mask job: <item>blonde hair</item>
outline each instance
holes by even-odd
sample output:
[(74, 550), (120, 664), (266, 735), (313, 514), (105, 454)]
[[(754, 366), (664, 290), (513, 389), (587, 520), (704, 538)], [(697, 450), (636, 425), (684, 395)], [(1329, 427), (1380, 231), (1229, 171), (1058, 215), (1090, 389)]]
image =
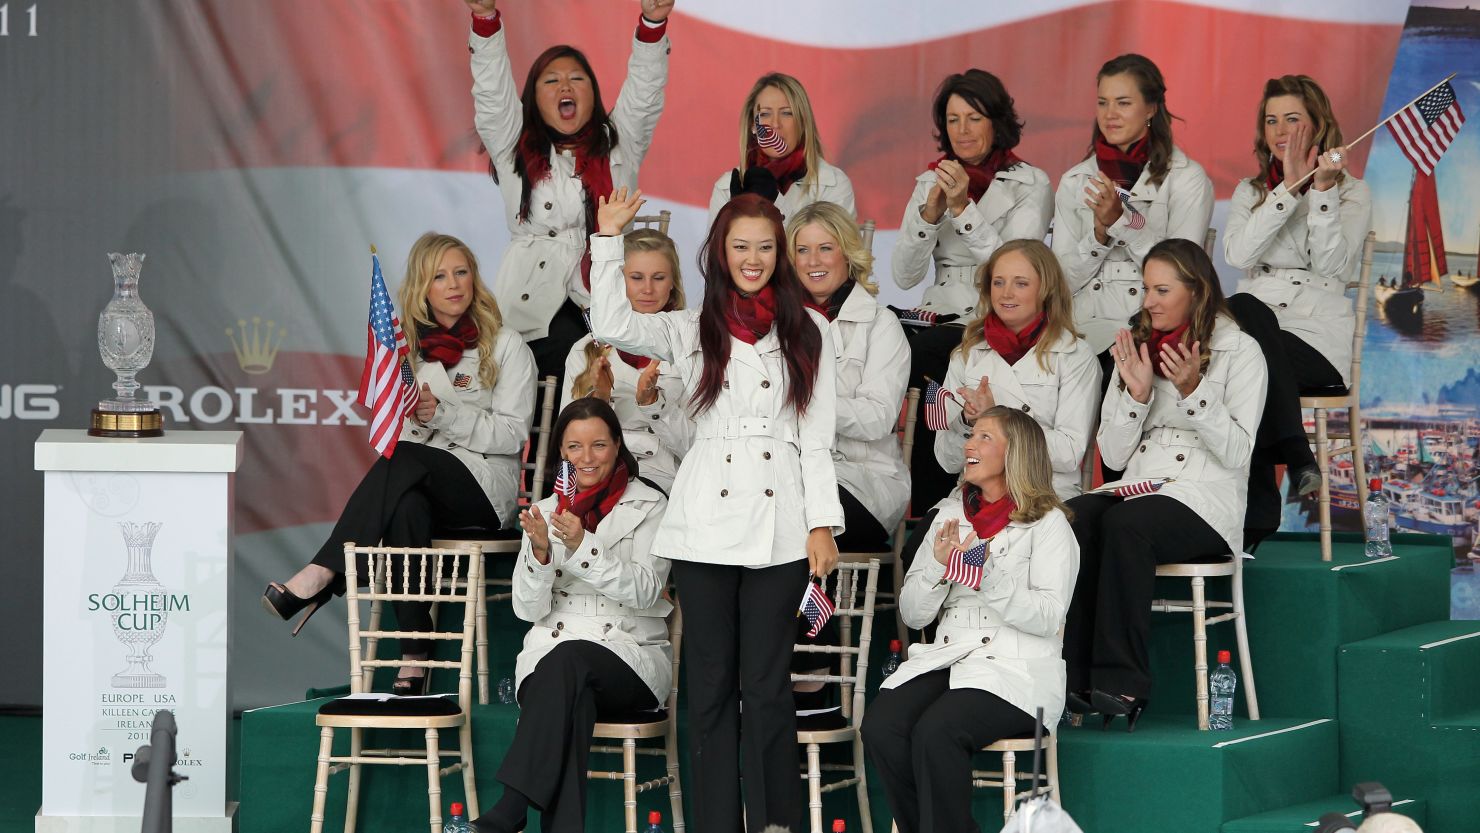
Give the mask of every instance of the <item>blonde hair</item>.
[(1004, 465), (1008, 493), (1016, 507), (1010, 516), (1011, 520), (1026, 523), (1036, 522), (1055, 508), (1061, 511), (1072, 521), (1072, 512), (1054, 492), (1052, 465), (1042, 427), (1029, 415), (1018, 409), (997, 405), (981, 413), (976, 421), (995, 420), (1002, 429), (1006, 442)]
[(806, 172), (800, 184), (808, 190), (815, 189), (819, 161), (823, 160), (823, 151), (809, 98), (802, 84), (794, 77), (783, 73), (773, 72), (762, 76), (757, 80), (744, 101), (739, 118), (739, 146), (740, 152), (739, 171), (742, 177), (747, 170), (750, 150), (757, 145), (753, 132), (757, 97), (767, 88), (776, 88), (785, 96), (798, 123), (803, 151), (805, 156)]
[(461, 240), (450, 235), (427, 231), (414, 243), (408, 255), (404, 279), (398, 291), (398, 303), (406, 319), (405, 334), (414, 368), (422, 363), (419, 347), (419, 328), (438, 326), (427, 298), (430, 287), (443, 257), (450, 251), (458, 249), (466, 258), (470, 272), (471, 302), (467, 310), (478, 330), (479, 378), (485, 388), (493, 389), (498, 377), (498, 368), (492, 351), (502, 326), (502, 316), (493, 295), (483, 284), (475, 255)]
[(871, 251), (865, 246), (859, 226), (853, 216), (841, 206), (828, 200), (808, 204), (791, 215), (786, 226), (788, 250), (795, 262), (796, 238), (802, 228), (810, 224), (817, 224), (837, 242), (848, 264), (849, 277), (872, 295), (877, 295), (879, 288), (877, 283), (872, 280), (874, 257)]
[[(640, 252), (656, 252), (667, 258), (672, 285), (672, 291), (663, 311), (681, 310), (685, 308), (686, 301), (683, 288), (679, 257), (673, 239), (655, 229), (641, 228), (624, 235), (624, 257)], [(595, 388), (595, 361), (607, 352), (608, 348), (592, 339), (584, 346), (585, 368), (571, 380), (572, 398), (576, 399), (591, 395)]]
[(1049, 247), (1036, 239), (1020, 239), (1007, 242), (995, 250), (986, 263), (977, 271), (976, 280), (979, 296), (977, 307), (979, 314), (965, 329), (959, 351), (964, 359), (973, 347), (985, 340), (984, 327), (987, 316), (993, 313), (991, 302), (991, 275), (1000, 258), (1014, 251), (1023, 255), (1040, 279), (1039, 295), (1045, 316), (1044, 328), (1033, 351), (1040, 367), (1049, 371), (1048, 354), (1063, 332), (1077, 338), (1080, 334), (1075, 327), (1072, 309), (1072, 297), (1058, 260)]
[[(1342, 133), (1327, 95), (1314, 79), (1305, 75), (1284, 75), (1266, 81), (1257, 112), (1254, 152), (1260, 169), (1248, 180), (1260, 196), (1256, 206), (1261, 205), (1268, 194), (1266, 175), (1274, 156), (1264, 137), (1265, 110), (1270, 99), (1282, 96), (1290, 96), (1300, 99), (1310, 118), (1312, 129), (1311, 143), (1319, 153), (1343, 145)], [(1337, 183), (1345, 179), (1345, 171), (1337, 173)]]

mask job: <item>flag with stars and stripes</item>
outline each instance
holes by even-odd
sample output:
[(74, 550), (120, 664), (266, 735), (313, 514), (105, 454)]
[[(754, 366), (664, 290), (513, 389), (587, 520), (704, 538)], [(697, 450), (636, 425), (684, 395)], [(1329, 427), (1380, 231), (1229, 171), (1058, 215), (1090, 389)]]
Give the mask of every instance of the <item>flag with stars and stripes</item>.
[(595, 336), (589, 308), (582, 308), (582, 317), (585, 325), (594, 342), (599, 345), (604, 344), (599, 340)]
[(834, 613), (835, 607), (832, 601), (820, 585), (809, 578), (806, 589), (799, 608), (799, 615), (805, 616), (809, 623), (809, 629), (805, 635), (809, 638), (815, 638)]
[(947, 580), (975, 589), (980, 589), (987, 552), (987, 542), (983, 541), (971, 549), (963, 551), (958, 547), (953, 547), (948, 560), (945, 576)]
[(1446, 81), (1392, 117), (1388, 124), (1389, 130), (1403, 153), (1422, 174), (1431, 175), (1440, 158), (1454, 140), (1464, 122), (1464, 117), (1453, 87)]
[(1094, 493), (1111, 495), (1128, 498), (1153, 494), (1160, 490), (1167, 483), (1172, 482), (1173, 478), (1153, 478), (1149, 479), (1131, 482), (1119, 482), (1105, 484), (1093, 491)]
[(775, 130), (769, 126), (762, 123), (758, 115), (754, 124), (754, 132), (758, 147), (772, 151), (779, 156), (786, 154), (787, 144), (784, 138)]
[(1127, 225), (1129, 228), (1138, 230), (1144, 228), (1146, 224), (1145, 216), (1135, 208), (1131, 202), (1131, 193), (1123, 188), (1117, 187), (1116, 191), (1119, 198), (1122, 203), (1124, 211), (1128, 213)]
[(955, 394), (948, 389), (943, 387), (933, 380), (927, 379), (927, 385), (924, 395), (924, 415), (927, 428), (936, 431), (948, 430), (949, 418), (945, 404), (947, 400), (957, 400)]
[(370, 429), (370, 443), (384, 457), (391, 457), (400, 435), (404, 418), (411, 414), (419, 400), (419, 393), (411, 367), (407, 342), (386, 287), (378, 257), (372, 250), (372, 271), (366, 356), (359, 387), (359, 403), (371, 410)]
[(568, 509), (572, 502), (576, 491), (575, 467), (569, 460), (561, 460), (557, 468), (557, 472), (554, 484), (554, 491), (557, 497), (557, 512), (564, 511)]

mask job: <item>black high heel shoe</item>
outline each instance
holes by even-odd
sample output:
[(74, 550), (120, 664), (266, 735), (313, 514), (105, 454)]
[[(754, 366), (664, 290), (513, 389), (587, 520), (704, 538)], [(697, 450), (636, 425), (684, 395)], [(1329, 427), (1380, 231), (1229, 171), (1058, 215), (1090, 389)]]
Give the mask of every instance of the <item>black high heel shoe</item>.
[(430, 676), (429, 670), (424, 669), (425, 673), (419, 676), (407, 677), (397, 677), (392, 684), (392, 694), (399, 696), (425, 695), (428, 690), (428, 684)]
[(1128, 723), (1127, 732), (1134, 732), (1136, 724), (1148, 703), (1148, 699), (1143, 697), (1134, 698), (1128, 700), (1120, 696), (1108, 694), (1099, 690), (1093, 690), (1091, 697), (1094, 708), (1104, 715), (1102, 729), (1107, 729), (1116, 716), (1125, 715)]
[(1076, 714), (1090, 714), (1098, 711), (1091, 701), (1092, 693), (1088, 690), (1070, 691), (1066, 693), (1066, 705), (1069, 711)]
[(263, 593), (262, 602), (265, 609), (286, 622), (306, 607), (307, 611), (292, 630), (291, 635), (296, 637), (314, 613), (326, 604), (334, 594), (336, 582), (332, 581), (328, 585), (311, 597), (305, 599), (298, 596), (287, 589), (285, 585), (274, 583), (269, 584)]

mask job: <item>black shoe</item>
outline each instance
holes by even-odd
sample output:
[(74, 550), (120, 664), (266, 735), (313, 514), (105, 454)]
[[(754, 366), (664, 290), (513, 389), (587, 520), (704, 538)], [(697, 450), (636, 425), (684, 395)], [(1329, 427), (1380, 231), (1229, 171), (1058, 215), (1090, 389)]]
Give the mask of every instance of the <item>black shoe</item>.
[(1092, 695), (1089, 690), (1069, 691), (1066, 696), (1066, 706), (1069, 711), (1076, 714), (1086, 714), (1095, 713), (1097, 710), (1091, 701)]
[(499, 820), (495, 819), (491, 813), (469, 821), (469, 827), (476, 833), (522, 833), (527, 825), (527, 817), (512, 828), (500, 826)]
[(263, 593), (262, 600), (264, 608), (286, 622), (306, 607), (307, 611), (291, 632), (295, 638), (313, 614), (326, 603), (335, 593), (336, 586), (344, 581), (340, 577), (307, 599), (298, 596), (287, 589), (285, 585), (277, 583), (270, 583)]
[(1148, 702), (1147, 698), (1141, 697), (1128, 699), (1122, 696), (1111, 695), (1095, 689), (1092, 693), (1092, 701), (1095, 709), (1104, 715), (1102, 730), (1108, 728), (1116, 716), (1123, 715), (1127, 717), (1128, 726), (1127, 731), (1133, 732), (1138, 721)]
[(1319, 491), (1322, 484), (1322, 478), (1318, 467), (1312, 464), (1304, 466), (1292, 473), (1292, 477), (1298, 496), (1304, 497)]

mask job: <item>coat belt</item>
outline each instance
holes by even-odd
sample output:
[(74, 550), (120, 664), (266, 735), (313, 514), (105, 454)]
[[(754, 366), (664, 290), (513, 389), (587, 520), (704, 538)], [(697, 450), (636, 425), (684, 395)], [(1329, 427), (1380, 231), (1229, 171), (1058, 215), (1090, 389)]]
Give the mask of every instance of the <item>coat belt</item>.
[(732, 439), (755, 436), (772, 438), (793, 444), (798, 444), (798, 439), (794, 425), (776, 419), (767, 417), (727, 417), (702, 420), (696, 427), (694, 439), (708, 439), (715, 438)]

